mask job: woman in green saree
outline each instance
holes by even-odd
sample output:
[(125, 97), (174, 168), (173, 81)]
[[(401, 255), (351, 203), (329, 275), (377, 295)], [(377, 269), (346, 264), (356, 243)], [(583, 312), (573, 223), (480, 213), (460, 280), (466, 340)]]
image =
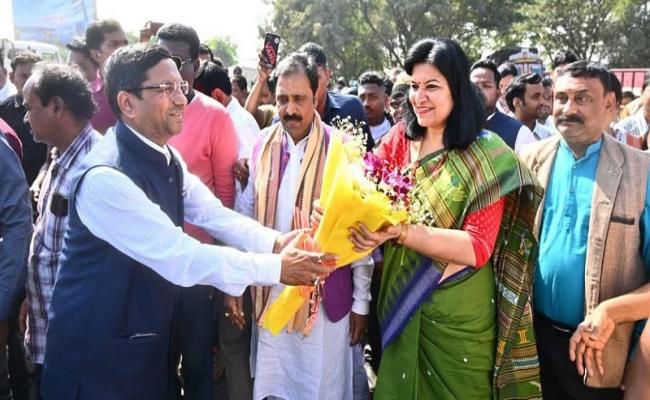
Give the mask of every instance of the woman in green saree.
[(377, 151), (378, 155), (401, 167), (410, 163), (414, 168), (415, 185), (411, 192), (413, 221), (371, 233), (363, 224), (351, 232), (351, 239), (359, 251), (374, 248), (386, 242), (383, 274), (377, 312), (381, 325), (383, 352), (374, 399), (541, 399), (537, 354), (530, 312), (530, 294), (537, 244), (532, 232), (534, 216), (541, 197), (541, 189), (534, 178), (509, 147), (495, 134), (482, 130), (485, 112), (481, 99), (469, 80), (469, 64), (464, 52), (455, 42), (445, 39), (427, 39), (415, 44), (408, 53), (405, 68), (411, 79), (405, 123), (396, 126)]

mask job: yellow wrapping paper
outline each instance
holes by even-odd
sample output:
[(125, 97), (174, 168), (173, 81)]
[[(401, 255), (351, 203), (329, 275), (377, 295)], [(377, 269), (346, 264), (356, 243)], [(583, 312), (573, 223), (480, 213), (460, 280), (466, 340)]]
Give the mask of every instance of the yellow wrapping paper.
[[(321, 252), (338, 255), (337, 267), (348, 265), (368, 255), (371, 251), (355, 252), (353, 243), (349, 240), (350, 228), (362, 222), (373, 232), (387, 225), (394, 225), (405, 221), (408, 217), (406, 210), (394, 208), (386, 195), (376, 189), (375, 185), (365, 177), (361, 150), (352, 143), (344, 143), (341, 132), (335, 131), (331, 136), (323, 176), (320, 202), (324, 212), (319, 226), (315, 234), (315, 241)], [(276, 335), (284, 328), (302, 305), (311, 295), (313, 288), (287, 286), (269, 307), (262, 322), (263, 327)]]
[(271, 304), (264, 315), (263, 322), (263, 327), (271, 332), (275, 337), (289, 322), (302, 305), (310, 297), (313, 288), (302, 286), (287, 286), (281, 293), (277, 299)]
[(365, 177), (362, 157), (359, 150), (343, 143), (341, 134), (334, 133), (331, 138), (325, 168), (320, 202), (324, 212), (319, 226), (315, 235), (315, 240), (322, 252), (338, 255), (337, 267), (344, 266), (359, 260), (371, 252), (355, 252), (353, 243), (349, 240), (350, 228), (356, 226), (361, 221), (373, 232), (387, 225), (394, 225), (405, 221), (408, 216), (406, 210), (394, 208), (389, 199), (385, 194), (376, 190), (375, 185)]
[[(286, 326), (303, 304), (307, 300), (311, 297), (314, 287), (306, 286), (286, 286), (275, 301), (267, 309), (262, 316), (261, 325), (275, 336)], [(313, 241), (310, 237), (305, 235), (300, 240), (298, 246), (305, 250), (311, 251), (315, 250), (315, 245)]]

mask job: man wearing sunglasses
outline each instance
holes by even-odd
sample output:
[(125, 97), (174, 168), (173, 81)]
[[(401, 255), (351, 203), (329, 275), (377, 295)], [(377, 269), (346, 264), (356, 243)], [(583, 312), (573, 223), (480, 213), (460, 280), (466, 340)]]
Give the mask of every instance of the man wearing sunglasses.
[[(167, 49), (159, 45), (140, 44), (117, 49), (106, 65), (106, 89), (112, 110), (119, 118), (114, 129), (84, 158), (71, 187), (69, 202), (69, 223), (65, 234), (61, 262), (51, 303), (41, 387), (43, 399), (166, 399), (171, 397), (173, 366), (170, 347), (175, 313), (181, 286), (208, 284), (234, 295), (240, 295), (247, 285), (283, 282), (292, 285), (306, 285), (325, 278), (330, 270), (321, 264), (334, 261), (330, 257), (297, 249), (301, 231), (282, 235), (226, 208), (197, 177), (189, 172), (180, 154), (166, 144), (170, 138), (180, 133), (189, 91)], [(184, 221), (196, 224), (232, 248), (204, 244), (184, 233), (181, 228)], [(267, 254), (250, 254), (237, 249)], [(268, 254), (283, 249), (280, 254)]]
[[(193, 89), (193, 85), (199, 65), (200, 40), (194, 29), (185, 25), (172, 23), (164, 25), (157, 32), (158, 44), (167, 48), (177, 64), (181, 78), (189, 84), (186, 96), (187, 104), (183, 118), (183, 127), (179, 135), (174, 136), (169, 143), (178, 150), (187, 164), (189, 171), (197, 176), (227, 208), (232, 208), (234, 204), (235, 182), (233, 171), (238, 156), (238, 140), (234, 125), (225, 107), (215, 100)], [(214, 307), (215, 290), (210, 286), (199, 285), (182, 289), (176, 315), (173, 350), (176, 364), (182, 354), (182, 372), (185, 397), (190, 400), (209, 398), (214, 394), (213, 379), (212, 350), (215, 336)], [(198, 228), (186, 223), (184, 231), (203, 243), (214, 243), (214, 238)], [(180, 397), (181, 380), (176, 379), (176, 391)]]

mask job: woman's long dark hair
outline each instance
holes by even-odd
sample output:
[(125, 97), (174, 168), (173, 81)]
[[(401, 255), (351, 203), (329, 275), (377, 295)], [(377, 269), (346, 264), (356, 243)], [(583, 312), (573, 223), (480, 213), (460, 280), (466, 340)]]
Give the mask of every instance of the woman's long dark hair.
[[(441, 38), (420, 40), (410, 48), (403, 67), (410, 76), (415, 66), (422, 63), (427, 63), (435, 66), (446, 79), (449, 86), (454, 104), (445, 126), (443, 134), (443, 144), (446, 150), (466, 148), (476, 139), (483, 127), (485, 118), (485, 109), (482, 101), (469, 79), (470, 71), (467, 57), (459, 45), (452, 40)], [(406, 136), (413, 141), (425, 135), (426, 128), (419, 125), (412, 105), (408, 99), (406, 105), (405, 119), (407, 127)]]

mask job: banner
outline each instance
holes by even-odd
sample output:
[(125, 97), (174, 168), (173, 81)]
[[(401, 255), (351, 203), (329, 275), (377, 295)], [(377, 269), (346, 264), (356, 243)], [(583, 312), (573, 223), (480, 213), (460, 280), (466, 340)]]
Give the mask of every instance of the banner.
[(90, 23), (96, 19), (96, 7), (95, 0), (13, 0), (13, 11), (15, 35), (16, 40), (30, 40), (62, 45), (66, 44), (75, 37), (84, 37), (86, 28)]

